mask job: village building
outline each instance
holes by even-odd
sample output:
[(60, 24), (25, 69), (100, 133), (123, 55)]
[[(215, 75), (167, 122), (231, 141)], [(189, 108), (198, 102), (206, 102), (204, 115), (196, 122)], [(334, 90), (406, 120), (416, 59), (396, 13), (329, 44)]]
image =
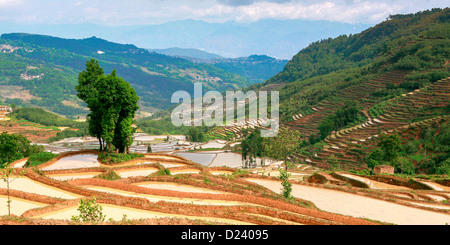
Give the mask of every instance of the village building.
[(377, 166), (374, 166), (374, 169), (373, 170), (375, 174), (384, 174), (382, 173), (389, 174), (394, 174), (394, 168), (393, 166), (385, 165), (381, 165)]
[(9, 115), (12, 111), (12, 108), (10, 106), (0, 105), (0, 120), (6, 120), (8, 113)]

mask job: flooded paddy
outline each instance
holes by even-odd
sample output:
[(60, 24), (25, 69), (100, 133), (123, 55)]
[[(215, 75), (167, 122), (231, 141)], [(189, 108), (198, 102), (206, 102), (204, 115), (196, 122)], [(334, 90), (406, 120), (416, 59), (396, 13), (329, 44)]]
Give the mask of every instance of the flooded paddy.
[[(217, 222), (223, 222), (229, 224), (244, 225), (251, 224), (251, 223), (235, 220), (222, 218), (206, 217), (184, 215), (164, 213), (151, 211), (132, 208), (108, 204), (100, 204), (103, 208), (102, 212), (106, 217), (107, 220), (111, 219), (113, 220), (120, 221), (125, 217), (128, 219), (144, 219), (167, 218), (187, 218), (195, 220), (203, 220)], [(63, 219), (70, 220), (72, 216), (80, 214), (79, 213), (76, 206), (69, 208), (54, 212), (36, 216), (33, 218), (54, 219)]]
[(102, 174), (104, 172), (86, 172), (82, 173), (64, 174), (47, 174), (48, 177), (56, 180), (63, 181), (78, 179), (88, 178), (92, 178), (95, 176)]
[[(31, 209), (43, 207), (48, 205), (49, 204), (40, 203), (14, 197), (10, 197), (11, 202), (10, 205), (11, 211), (10, 209), (11, 214), (20, 216), (21, 215), (25, 212)], [(7, 196), (0, 195), (0, 216), (4, 215), (8, 215), (8, 210), (6, 205), (8, 198)]]
[(199, 153), (195, 152), (179, 152), (175, 154), (178, 155), (192, 161), (200, 164), (204, 166), (209, 166), (216, 156), (216, 154), (212, 153), (205, 152)]
[(100, 167), (100, 163), (97, 159), (98, 156), (94, 154), (81, 154), (79, 155), (75, 155), (62, 158), (53, 164), (49, 166), (42, 168), (42, 170), (55, 170), (68, 169), (85, 168)]
[[(66, 199), (75, 199), (80, 197), (79, 195), (62, 190), (30, 179), (25, 177), (21, 177), (19, 178), (11, 179), (10, 185), (10, 189), (31, 193), (47, 196)], [(0, 188), (6, 189), (6, 183), (2, 181), (0, 183)]]
[[(240, 168), (243, 166), (242, 161), (242, 156), (240, 153), (220, 151), (207, 151), (203, 152), (177, 152), (176, 154), (192, 161), (208, 167), (223, 167)], [(261, 159), (256, 159), (257, 166), (261, 166)]]
[(147, 168), (149, 169), (144, 169), (126, 170), (115, 170), (116, 173), (122, 178), (126, 178), (134, 176), (147, 176), (158, 171), (158, 169), (154, 168)]
[(175, 183), (157, 182), (143, 182), (141, 183), (136, 183), (135, 185), (142, 187), (153, 189), (166, 190), (185, 192), (198, 193), (221, 194), (225, 194), (225, 192), (212, 190), (204, 188), (196, 187), (188, 185), (184, 185)]
[[(254, 204), (242, 202), (234, 201), (219, 200), (207, 199), (189, 198), (181, 197), (175, 197), (155, 195), (139, 193), (121, 190), (111, 188), (95, 186), (84, 186), (84, 188), (97, 191), (121, 195), (125, 196), (136, 197), (144, 198), (150, 201), (155, 203), (160, 201), (182, 203), (188, 204), (203, 205), (218, 205), (222, 206), (243, 205), (254, 205)], [(160, 188), (153, 188), (158, 189), (165, 190), (161, 189), (161, 185)], [(221, 193), (213, 193), (216, 194), (223, 194)], [(198, 193), (200, 192), (195, 192)]]

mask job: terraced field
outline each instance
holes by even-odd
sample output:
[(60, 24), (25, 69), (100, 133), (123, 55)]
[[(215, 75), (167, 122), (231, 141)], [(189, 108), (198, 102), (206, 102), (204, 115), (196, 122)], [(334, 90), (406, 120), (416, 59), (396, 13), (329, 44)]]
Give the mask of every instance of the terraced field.
[[(435, 223), (450, 222), (450, 205), (446, 204), (450, 198), (450, 190), (413, 190), (403, 187), (382, 189), (358, 188), (350, 185), (351, 181), (338, 180), (345, 184), (311, 183), (305, 180), (315, 172), (310, 166), (304, 165), (292, 172), (293, 194), (295, 198), (289, 201), (281, 197), (280, 182), (276, 176), (276, 167), (253, 174), (242, 170), (224, 167), (205, 167), (176, 155), (150, 153), (141, 158), (118, 164), (106, 164), (95, 161), (96, 151), (87, 150), (83, 151), (64, 153), (49, 162), (40, 165), (38, 169), (22, 168), (24, 160), (20, 160), (11, 164), (16, 171), (26, 171), (22, 177), (17, 177), (10, 183), (11, 213), (21, 219), (12, 219), (7, 216), (6, 202), (7, 198), (7, 188), (5, 183), (0, 183), (0, 202), (5, 204), (0, 206), (0, 224), (73, 224), (71, 217), (78, 214), (79, 200), (96, 197), (96, 202), (103, 207), (103, 213), (108, 221), (104, 223), (120, 224), (124, 222), (138, 224), (178, 224), (291, 225), (326, 225), (331, 224), (372, 225), (390, 223), (396, 223), (383, 213), (372, 210), (367, 215), (364, 211), (348, 212), (352, 198), (358, 198), (358, 206), (376, 199), (387, 205), (394, 205), (398, 213), (405, 209), (409, 212), (426, 213), (433, 220), (402, 220), (397, 223)], [(103, 176), (113, 176), (113, 172), (119, 176), (108, 180)], [(314, 190), (311, 194), (307, 195), (304, 188)], [(166, 169), (170, 171), (171, 175), (161, 174)], [(329, 192), (338, 193), (332, 199)], [(366, 180), (375, 183), (379, 180)], [(433, 183), (437, 186), (443, 184)]]
[[(406, 72), (396, 70), (387, 73), (360, 85), (351, 86), (350, 88), (339, 91), (339, 95), (335, 97), (341, 100), (350, 99), (356, 99), (360, 101), (367, 118), (367, 120), (361, 124), (334, 132), (324, 140), (325, 144), (322, 151), (313, 157), (304, 155), (297, 155), (295, 158), (301, 162), (305, 161), (319, 167), (327, 167), (326, 161), (331, 155), (335, 155), (342, 164), (347, 169), (359, 170), (365, 167), (361, 166), (361, 159), (357, 157), (363, 147), (368, 151), (369, 147), (374, 145), (374, 141), (381, 133), (388, 134), (399, 133), (400, 135), (404, 134), (411, 128), (418, 126), (426, 126), (435, 123), (441, 123), (446, 122), (450, 119), (450, 115), (440, 112), (447, 104), (450, 99), (450, 78), (443, 79), (421, 89), (416, 90), (395, 98), (389, 100), (383, 103), (383, 113), (373, 118), (367, 111), (377, 103), (368, 97), (369, 93), (385, 86), (389, 83), (396, 84), (403, 83)], [(306, 116), (298, 115), (294, 117), (294, 121), (286, 125), (294, 128), (307, 135), (318, 132), (317, 128), (321, 120), (333, 112), (340, 102), (335, 101), (326, 100), (319, 103), (319, 106), (312, 109), (316, 112)]]

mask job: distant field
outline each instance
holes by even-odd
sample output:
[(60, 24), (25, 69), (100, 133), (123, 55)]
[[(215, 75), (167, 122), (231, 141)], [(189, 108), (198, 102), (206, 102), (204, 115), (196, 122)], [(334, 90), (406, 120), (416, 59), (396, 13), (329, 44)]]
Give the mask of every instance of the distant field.
[(0, 87), (0, 96), (4, 99), (20, 99), (24, 101), (24, 102), (28, 102), (33, 99), (37, 99), (39, 100), (41, 98), (31, 95), (29, 90), (24, 90), (23, 87), (19, 86), (11, 85), (3, 85), (1, 86)]

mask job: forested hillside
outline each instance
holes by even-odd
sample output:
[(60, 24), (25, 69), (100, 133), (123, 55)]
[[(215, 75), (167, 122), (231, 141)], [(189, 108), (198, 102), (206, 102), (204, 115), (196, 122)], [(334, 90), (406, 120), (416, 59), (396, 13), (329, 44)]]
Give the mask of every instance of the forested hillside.
[[(291, 155), (291, 162), (303, 162), (326, 168), (357, 170), (371, 170), (374, 166), (382, 164), (393, 165), (397, 173), (407, 173), (450, 174), (448, 122), (450, 118), (450, 12), (448, 8), (431, 10), (412, 14), (391, 16), (385, 21), (358, 34), (317, 41), (301, 51), (285, 66), (284, 70), (264, 83), (251, 86), (245, 90), (274, 90), (280, 92), (280, 113), (283, 127), (288, 127), (298, 131), (303, 135), (295, 153)], [(241, 127), (234, 126), (216, 130), (217, 133), (231, 132), (240, 135)], [(386, 145), (390, 145), (391, 149), (386, 149)]]
[[(294, 128), (301, 132), (307, 143), (297, 150), (296, 159), (320, 166), (346, 168), (355, 170), (369, 168), (381, 164), (394, 165), (397, 173), (448, 173), (450, 169), (448, 157), (450, 152), (446, 142), (450, 142), (446, 126), (450, 118), (450, 68), (448, 64), (450, 59), (450, 16), (449, 9), (434, 9), (415, 14), (391, 16), (389, 20), (379, 24), (359, 34), (320, 41), (303, 50), (290, 61), (282, 72), (265, 83), (260, 89), (278, 84), (284, 84), (280, 90), (281, 112), (285, 126)], [(392, 158), (383, 147), (382, 135), (391, 135), (395, 140), (397, 154)], [(425, 129), (431, 127), (435, 129), (424, 134)], [(373, 151), (378, 152), (378, 156), (372, 155)]]
[(79, 72), (84, 69), (86, 62), (91, 58), (97, 59), (108, 74), (114, 70), (134, 87), (140, 96), (141, 110), (151, 112), (171, 106), (170, 100), (172, 93), (179, 90), (192, 91), (194, 82), (202, 82), (206, 89), (222, 91), (244, 87), (252, 83), (244, 77), (207, 64), (197, 64), (184, 59), (171, 57), (151, 52), (132, 45), (124, 45), (110, 42), (95, 37), (84, 39), (64, 39), (55, 37), (20, 33), (3, 34), (0, 39), (0, 83), (3, 87), (0, 91), (1, 101), (18, 105), (39, 106), (63, 115), (74, 116), (87, 114), (83, 103), (75, 97), (75, 87)]

